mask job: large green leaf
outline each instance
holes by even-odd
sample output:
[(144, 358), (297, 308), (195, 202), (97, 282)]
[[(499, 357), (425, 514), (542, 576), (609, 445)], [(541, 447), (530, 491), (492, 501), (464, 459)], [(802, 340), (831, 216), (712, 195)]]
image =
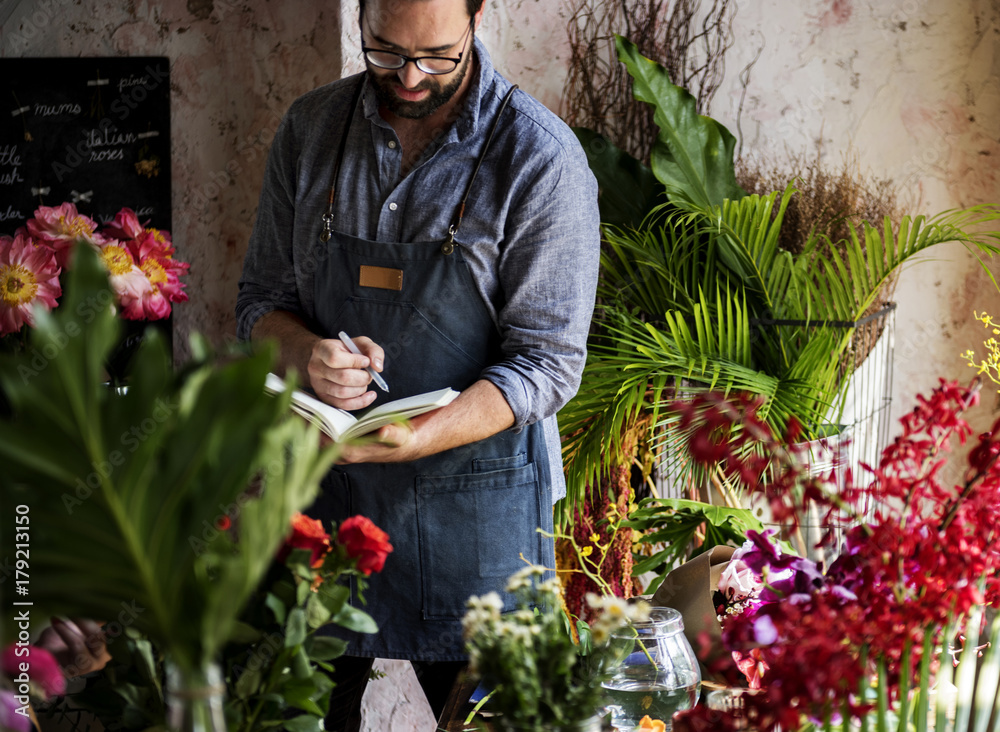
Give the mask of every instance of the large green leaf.
[(735, 138), (725, 127), (709, 117), (698, 114), (696, 100), (684, 89), (671, 83), (667, 69), (640, 54), (636, 45), (621, 36), (615, 36), (618, 56), (634, 79), (633, 92), (635, 99), (654, 105), (654, 120), (659, 127), (659, 136), (651, 157), (652, 170), (657, 179), (665, 185), (671, 198), (686, 198), (703, 207), (719, 206), (725, 199), (737, 199), (745, 195), (735, 179), (734, 164)]

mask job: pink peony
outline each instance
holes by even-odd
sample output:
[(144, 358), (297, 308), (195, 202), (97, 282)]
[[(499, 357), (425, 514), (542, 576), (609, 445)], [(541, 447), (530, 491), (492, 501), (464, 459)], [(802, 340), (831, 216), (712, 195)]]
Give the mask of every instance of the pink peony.
[(102, 260), (109, 273), (110, 284), (114, 292), (123, 318), (127, 320), (142, 320), (146, 318), (143, 299), (152, 293), (153, 286), (146, 274), (137, 265), (131, 253), (118, 240), (101, 238), (99, 245)]
[(153, 290), (143, 297), (143, 307), (147, 318), (151, 320), (167, 317), (171, 310), (171, 303), (187, 301), (188, 297), (183, 291), (184, 286), (179, 277), (186, 274), (189, 264), (173, 259), (174, 249), (169, 232), (153, 228), (144, 228), (133, 211), (127, 208), (120, 211), (113, 222), (105, 228), (104, 232), (122, 240), (136, 262), (150, 281)]
[(112, 223), (106, 225), (104, 229), (104, 233), (120, 240), (127, 242), (140, 236), (144, 231), (144, 227), (139, 221), (135, 212), (131, 209), (127, 208), (123, 208), (116, 215)]
[(48, 311), (57, 305), (56, 300), (62, 293), (59, 281), (60, 268), (53, 250), (46, 246), (34, 242), (29, 238), (20, 233), (14, 237), (0, 236), (0, 335), (17, 332), (26, 323), (33, 326), (32, 308), (36, 303)]
[(95, 243), (95, 232), (98, 225), (90, 218), (79, 214), (74, 204), (64, 203), (57, 207), (40, 206), (35, 212), (34, 218), (27, 222), (27, 231), (32, 238), (52, 248), (56, 254), (56, 259), (61, 268), (65, 265), (73, 244), (80, 240)]
[(0, 666), (6, 676), (14, 681), (15, 685), (20, 685), (18, 679), (23, 674), (45, 694), (46, 698), (65, 694), (66, 681), (55, 657), (46, 649), (31, 645), (21, 646), (11, 644), (5, 649), (0, 657)]

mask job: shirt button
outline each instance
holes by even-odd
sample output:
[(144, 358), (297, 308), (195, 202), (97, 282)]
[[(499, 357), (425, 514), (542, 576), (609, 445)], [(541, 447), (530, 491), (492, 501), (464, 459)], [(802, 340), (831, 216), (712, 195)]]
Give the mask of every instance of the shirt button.
[(391, 211), (395, 211), (397, 208), (397, 204), (394, 202), (389, 204), (389, 208)]
[(397, 147), (397, 143), (393, 140), (389, 140), (387, 144), (390, 149), (394, 149)]

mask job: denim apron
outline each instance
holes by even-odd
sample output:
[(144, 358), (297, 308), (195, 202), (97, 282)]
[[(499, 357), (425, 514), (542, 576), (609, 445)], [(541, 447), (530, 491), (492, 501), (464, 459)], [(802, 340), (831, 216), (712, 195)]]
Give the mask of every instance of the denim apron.
[[(552, 531), (549, 468), (541, 423), (509, 431), (409, 463), (337, 465), (325, 478), (319, 498), (307, 513), (326, 522), (363, 514), (388, 533), (393, 549), (382, 572), (369, 576), (360, 605), (356, 583), (351, 579), (351, 603), (371, 613), (379, 628), (378, 634), (357, 634), (329, 625), (324, 631), (349, 639), (348, 655), (430, 661), (465, 660), (460, 622), (468, 596), (497, 591), (511, 610), (514, 598), (504, 592), (505, 581), (527, 561), (554, 567), (553, 541), (536, 530)], [(384, 375), (392, 393), (377, 391), (375, 404), (445, 387), (463, 390), (477, 381), (482, 370), (500, 358), (500, 335), (484, 303), (463, 256), (463, 249), (476, 244), (455, 239), (465, 201), (514, 86), (498, 111), (446, 237), (439, 241), (404, 243), (368, 241), (333, 230), (335, 189), (332, 185), (323, 231), (317, 237), (316, 318), (324, 337), (333, 338), (339, 330), (370, 338), (385, 349)], [(345, 131), (333, 175), (336, 182), (344, 152)], [(364, 76), (354, 101), (356, 111)]]

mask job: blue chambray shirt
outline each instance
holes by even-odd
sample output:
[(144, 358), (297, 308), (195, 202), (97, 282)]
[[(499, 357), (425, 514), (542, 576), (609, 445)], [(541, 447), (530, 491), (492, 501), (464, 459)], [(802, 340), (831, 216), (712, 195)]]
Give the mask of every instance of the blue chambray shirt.
[[(542, 420), (550, 459), (553, 501), (565, 494), (556, 413), (577, 390), (584, 362), (597, 278), (600, 240), (596, 182), (577, 138), (557, 116), (527, 94), (518, 90), (509, 103), (468, 200), (456, 239), (502, 339), (503, 358), (481, 373), (502, 391), (515, 416), (515, 429)], [(366, 85), (358, 116), (352, 122), (337, 187), (334, 230), (369, 240), (401, 243), (443, 240), (502, 98), (512, 84), (495, 71), (483, 43), (475, 39), (478, 68), (459, 119), (432, 143), (406, 177), (400, 178), (401, 150), (393, 129), (379, 116), (374, 91)], [(317, 250), (339, 143), (359, 76), (336, 81), (303, 95), (291, 106), (277, 132), (269, 156), (255, 225), (246, 256), (236, 307), (238, 337), (247, 340), (257, 319), (275, 309), (287, 310), (315, 323), (314, 280)]]

